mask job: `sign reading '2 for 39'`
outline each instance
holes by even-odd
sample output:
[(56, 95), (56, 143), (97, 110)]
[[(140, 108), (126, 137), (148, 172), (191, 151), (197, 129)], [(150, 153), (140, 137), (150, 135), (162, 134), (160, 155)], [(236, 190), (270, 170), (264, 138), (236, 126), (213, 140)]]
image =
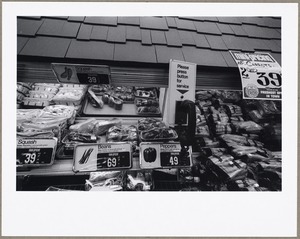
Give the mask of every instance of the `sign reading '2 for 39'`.
[(233, 57), (239, 68), (242, 83), (243, 93), (243, 98), (246, 99), (276, 100), (281, 100), (281, 90), (282, 80), (281, 67), (271, 55), (267, 53), (248, 53), (236, 51), (229, 51)]

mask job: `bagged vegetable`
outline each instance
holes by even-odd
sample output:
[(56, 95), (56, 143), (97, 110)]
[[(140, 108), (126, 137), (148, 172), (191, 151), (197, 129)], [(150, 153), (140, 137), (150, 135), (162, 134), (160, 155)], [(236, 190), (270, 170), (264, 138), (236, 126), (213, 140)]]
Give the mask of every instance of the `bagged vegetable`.
[(246, 121), (242, 122), (232, 122), (232, 124), (236, 132), (241, 133), (245, 132), (248, 133), (259, 133), (264, 129), (261, 126), (256, 123), (252, 121)]
[(99, 136), (104, 134), (113, 126), (120, 126), (122, 122), (121, 120), (114, 118), (116, 119), (108, 120), (103, 120), (97, 121), (95, 125), (94, 124), (93, 133), (97, 136)]
[(69, 129), (71, 131), (77, 132), (80, 133), (92, 133), (95, 125), (97, 122), (98, 121), (94, 118), (90, 118), (90, 119), (84, 121), (70, 126)]

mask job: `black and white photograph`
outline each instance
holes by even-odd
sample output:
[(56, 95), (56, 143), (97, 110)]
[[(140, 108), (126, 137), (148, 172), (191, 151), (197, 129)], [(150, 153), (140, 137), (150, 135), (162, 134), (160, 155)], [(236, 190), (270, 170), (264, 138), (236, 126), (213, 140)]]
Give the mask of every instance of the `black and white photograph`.
[[(223, 14), (212, 5), (207, 4), (207, 12), (198, 4), (187, 4), (185, 9), (169, 3), (171, 11), (160, 11), (160, 3), (151, 7), (148, 13), (144, 2), (142, 12), (139, 5), (99, 3), (82, 5), (71, 3), (70, 11), (63, 10), (63, 4), (57, 12), (45, 11), (41, 2), (23, 13), (20, 5), (14, 13), (15, 28), (8, 33), (15, 38), (13, 62), (14, 77), (8, 79), (3, 75), (2, 95), (10, 94), (14, 97), (8, 104), (3, 97), (3, 107), (9, 109), (8, 122), (14, 121), (9, 133), (11, 158), (2, 153), (2, 169), (9, 179), (9, 186), (2, 186), (2, 194), (17, 195), (18, 199), (2, 210), (4, 216), (19, 199), (19, 213), (23, 216), (32, 211), (35, 216), (40, 213), (48, 220), (54, 220), (55, 212), (64, 212), (77, 223), (70, 227), (62, 218), (57, 229), (50, 230), (51, 225), (43, 222), (36, 232), (30, 231), (30, 226), (21, 226), (17, 232), (7, 228), (7, 235), (50, 236), (221, 236), (286, 236), (296, 234), (296, 218), (291, 218), (290, 226), (284, 229), (281, 222), (296, 209), (297, 111), (297, 56), (286, 57), (287, 52), (297, 52), (297, 11), (292, 11), (293, 4), (279, 4), (256, 12), (250, 7), (247, 13), (243, 4), (232, 4), (232, 13)], [(116, 217), (126, 218), (124, 211), (137, 221), (137, 232), (129, 231), (130, 220), (109, 226), (109, 221)], [(77, 228), (82, 217), (74, 218), (78, 212), (88, 218), (90, 232)], [(233, 218), (240, 220), (247, 216), (248, 230), (238, 222), (234, 222), (239, 229), (226, 230)], [(217, 214), (219, 218), (216, 225), (229, 215), (227, 220), (219, 232), (210, 228)], [(146, 227), (147, 214), (156, 225), (151, 228)], [(275, 219), (264, 227), (257, 225), (267, 218)], [(89, 221), (97, 218), (101, 221), (98, 228), (94, 228), (97, 223)], [(23, 202), (28, 202), (33, 206), (31, 211)], [(291, 197), (289, 203), (284, 197), (289, 193)], [(251, 213), (261, 218), (251, 220)], [(163, 217), (156, 221), (155, 212)], [(175, 220), (174, 226), (168, 225), (169, 220)], [(10, 89), (3, 83), (10, 80)], [(11, 161), (6, 169), (5, 160)], [(290, 45), (287, 51), (283, 42)], [(15, 6), (7, 4), (7, 10)], [(96, 8), (104, 10), (96, 14)], [(50, 11), (54, 4), (48, 3)], [(283, 207), (290, 207), (284, 213)], [(225, 10), (229, 5), (223, 4)]]

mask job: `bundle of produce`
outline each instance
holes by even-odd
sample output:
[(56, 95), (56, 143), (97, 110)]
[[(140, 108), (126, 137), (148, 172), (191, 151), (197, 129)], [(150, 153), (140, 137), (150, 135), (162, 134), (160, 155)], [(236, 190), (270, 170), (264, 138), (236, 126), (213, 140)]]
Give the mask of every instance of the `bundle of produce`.
[(95, 125), (93, 129), (93, 133), (97, 136), (103, 135), (104, 134), (113, 126), (117, 126), (121, 125), (122, 121), (119, 119), (114, 118), (116, 119), (106, 120), (98, 120)]
[(225, 124), (229, 122), (229, 118), (227, 114), (225, 113), (220, 113), (216, 114), (212, 114), (208, 116), (208, 121), (212, 124), (216, 124), (221, 123)]
[(45, 84), (34, 83), (36, 84), (32, 85), (32, 90), (28, 91), (22, 102), (24, 108), (43, 108), (52, 104), (52, 100), (55, 95), (58, 91), (60, 84), (51, 84), (43, 83)]
[(66, 128), (66, 119), (59, 118), (50, 120), (41, 118), (37, 118), (30, 121), (23, 122), (21, 125), (20, 124), (17, 131), (17, 135), (21, 137), (42, 137), (42, 135), (48, 138), (55, 137), (58, 139), (58, 142), (61, 142), (62, 133)]
[(97, 95), (103, 95), (103, 93), (108, 91), (112, 89), (112, 86), (107, 85), (103, 84), (101, 85), (93, 85), (90, 87), (90, 91), (92, 91)]
[(265, 100), (259, 100), (261, 101), (257, 101), (256, 105), (257, 105), (258, 110), (261, 115), (265, 117), (269, 117), (281, 115), (281, 113), (276, 106), (277, 105), (273, 102), (275, 101)]
[(262, 123), (266, 121), (265, 117), (262, 116), (258, 110), (252, 110), (248, 112), (248, 115), (251, 120), (257, 123)]
[(178, 138), (178, 136), (175, 130), (167, 127), (157, 127), (149, 130), (142, 131), (140, 134), (140, 139), (143, 141), (159, 141), (174, 140)]
[(153, 180), (151, 171), (128, 171), (125, 180), (125, 189), (129, 191), (150, 191), (152, 188), (153, 190)]
[(196, 125), (196, 129), (195, 136), (200, 137), (209, 137), (210, 135), (209, 129), (207, 125), (202, 126), (198, 125)]
[(128, 126), (121, 125), (123, 126), (114, 126), (108, 129), (106, 136), (107, 142), (116, 142), (133, 141), (137, 141), (138, 139), (137, 129), (136, 126), (132, 125)]
[(80, 105), (85, 94), (85, 88), (75, 87), (62, 87), (52, 99), (55, 104), (65, 105), (69, 105), (76, 106)]
[(86, 180), (85, 186), (85, 190), (88, 191), (122, 191), (123, 189), (124, 180), (125, 174), (123, 171), (111, 171), (107, 172), (91, 172), (88, 180)]
[(196, 100), (208, 100), (212, 98), (212, 94), (208, 91), (202, 90), (198, 91), (197, 90), (195, 96)]
[(204, 115), (198, 114), (196, 112), (196, 125), (199, 126), (205, 126), (207, 124), (206, 119)]
[(230, 122), (239, 122), (244, 121), (243, 117), (239, 116), (233, 116), (231, 117), (230, 118)]
[(212, 125), (212, 130), (215, 135), (231, 134), (232, 133), (232, 129), (230, 124), (228, 123), (217, 122), (216, 124)]
[(229, 117), (238, 116), (242, 116), (243, 114), (242, 115), (242, 110), (240, 106), (234, 105), (228, 105), (228, 104), (224, 106)]
[(241, 135), (229, 134), (222, 134), (224, 135), (220, 135), (219, 138), (222, 142), (224, 144), (228, 147), (233, 147), (236, 145), (246, 146), (250, 146), (263, 147), (263, 143), (260, 142), (255, 140), (250, 139), (247, 137)]
[(232, 124), (233, 128), (236, 133), (242, 133), (257, 134), (262, 133), (260, 132), (264, 129), (260, 125), (252, 121), (245, 121), (241, 122), (232, 122)]
[(203, 148), (203, 150), (204, 154), (208, 157), (211, 156), (215, 156), (219, 157), (223, 155), (228, 153), (228, 150), (225, 148)]
[(93, 89), (93, 86), (92, 86), (88, 88), (88, 96), (91, 103), (93, 107), (98, 108), (103, 108), (104, 104), (103, 99), (102, 101), (102, 96), (101, 99), (96, 95), (92, 89)]
[(57, 105), (51, 105), (53, 106), (48, 106), (44, 108), (43, 108), (40, 118), (52, 120), (50, 119), (66, 119), (68, 124), (70, 125), (74, 123), (75, 119), (76, 111), (74, 107), (75, 106)]
[(135, 97), (151, 99), (156, 99), (157, 97), (156, 89), (152, 88), (154, 89), (137, 89), (135, 92)]
[(157, 107), (159, 106), (159, 104), (158, 100), (150, 99), (136, 99), (136, 101), (135, 102), (137, 107), (144, 106), (148, 106), (148, 107), (152, 106)]
[(208, 159), (207, 166), (219, 176), (219, 178), (223, 179), (225, 182), (228, 181), (242, 180), (246, 178), (248, 173), (247, 166), (245, 163), (239, 160), (234, 160), (234, 158), (230, 155), (223, 154), (225, 155), (217, 156), (212, 156), (208, 157)]
[(153, 128), (157, 128), (166, 127), (166, 125), (162, 120), (153, 118), (142, 118), (138, 120), (138, 130), (140, 131), (149, 130)]
[(140, 115), (150, 115), (148, 114), (155, 115), (160, 115), (161, 112), (160, 111), (159, 107), (153, 106), (141, 106), (137, 108), (137, 113)]
[(32, 88), (32, 83), (28, 83), (18, 82), (17, 85), (17, 108), (19, 108), (24, 98), (27, 94)]
[(236, 145), (231, 148), (231, 153), (236, 157), (242, 157), (243, 159), (243, 161), (250, 162), (259, 161), (266, 162), (272, 159), (272, 155), (271, 152), (266, 149), (252, 146), (246, 146)]
[(248, 178), (243, 179), (245, 180), (239, 180), (228, 182), (227, 186), (228, 190), (233, 191), (265, 191), (268, 189), (259, 186), (259, 184), (254, 179)]
[(221, 92), (220, 99), (225, 103), (235, 103), (239, 102), (242, 98), (242, 96), (241, 91), (229, 91), (225, 90)]
[(92, 133), (97, 136), (100, 136), (106, 133), (111, 127), (116, 126), (120, 126), (122, 121), (118, 119), (115, 118), (110, 120), (96, 120), (95, 118), (91, 118), (89, 119), (84, 121), (70, 126), (69, 129), (71, 131), (82, 133)]
[(17, 125), (18, 125), (25, 121), (29, 121), (35, 118), (39, 117), (42, 111), (41, 109), (17, 109)]
[(267, 162), (257, 162), (250, 164), (249, 165), (250, 169), (255, 180), (258, 182), (260, 186), (265, 187), (272, 191), (276, 191), (281, 190), (281, 174), (282, 170), (281, 167), (281, 162), (277, 160), (270, 160)]
[(265, 146), (271, 150), (276, 151), (280, 151), (282, 147), (281, 144), (282, 132), (282, 128), (281, 124), (277, 124), (270, 124), (265, 126), (262, 135), (262, 140), (265, 144)]

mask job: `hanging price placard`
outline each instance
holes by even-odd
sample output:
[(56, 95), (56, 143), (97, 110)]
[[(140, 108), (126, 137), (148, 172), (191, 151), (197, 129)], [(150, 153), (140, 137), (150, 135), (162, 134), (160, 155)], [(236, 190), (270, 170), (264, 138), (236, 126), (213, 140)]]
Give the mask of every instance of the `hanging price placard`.
[(52, 69), (57, 78), (58, 81), (62, 83), (83, 84), (93, 84), (91, 85), (100, 84), (110, 84), (110, 69), (108, 66), (96, 65), (69, 64), (60, 63), (52, 63)]
[(130, 143), (100, 143), (98, 144), (79, 144), (75, 147), (74, 152), (74, 164), (73, 168), (75, 172), (81, 171), (96, 171), (107, 170), (126, 169), (131, 168), (132, 154), (132, 147)]
[(230, 51), (233, 58), (237, 64), (239, 68), (241, 79), (243, 91), (243, 98), (246, 99), (274, 100), (281, 100), (281, 92), (282, 78), (281, 67), (273, 57), (268, 53), (248, 53), (236, 51)]
[(181, 150), (181, 147), (179, 143), (150, 143), (144, 142), (140, 144), (140, 164), (141, 168), (168, 168), (185, 167), (189, 167), (192, 165), (191, 156), (191, 149), (189, 148), (186, 150)]
[(56, 149), (57, 145), (57, 138), (47, 139), (22, 138), (18, 138), (17, 141), (17, 166), (24, 166), (28, 167), (41, 166), (45, 166), (53, 164)]

